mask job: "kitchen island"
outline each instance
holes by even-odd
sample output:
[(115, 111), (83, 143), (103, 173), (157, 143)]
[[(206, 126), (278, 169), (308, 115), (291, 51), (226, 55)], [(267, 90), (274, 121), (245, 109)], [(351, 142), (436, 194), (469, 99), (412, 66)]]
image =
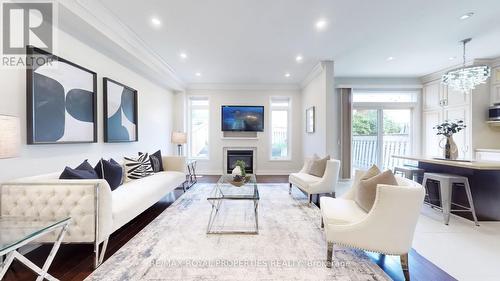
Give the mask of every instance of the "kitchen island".
[[(418, 167), (422, 169), (426, 172), (455, 174), (467, 177), (469, 181), (477, 216), (480, 221), (500, 221), (500, 162), (467, 160), (446, 160), (437, 158), (420, 156), (398, 156), (394, 155), (393, 157), (418, 162)], [(467, 206), (467, 198), (464, 190), (460, 188), (453, 188), (452, 202)], [(439, 200), (439, 190), (436, 184), (428, 183), (429, 196), (431, 200)], [(456, 212), (455, 214), (461, 216), (471, 219), (471, 216), (467, 213)]]

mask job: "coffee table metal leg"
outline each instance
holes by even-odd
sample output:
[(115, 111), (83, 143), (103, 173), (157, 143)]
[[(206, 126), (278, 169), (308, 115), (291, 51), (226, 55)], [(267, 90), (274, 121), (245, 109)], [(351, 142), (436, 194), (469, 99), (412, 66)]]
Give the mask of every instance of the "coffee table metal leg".
[(13, 251), (6, 255), (6, 258), (2, 265), (0, 272), (0, 280), (2, 280), (4, 276), (5, 275), (7, 270), (10, 266), (10, 265), (13, 261), (15, 256), (14, 253), (16, 251)]
[(67, 223), (62, 229), (58, 236), (58, 237), (55, 243), (52, 248), (50, 253), (45, 262), (42, 268), (42, 274), (35, 280), (40, 281), (44, 280), (48, 270), (60, 246), (68, 227)]
[(256, 233), (260, 232), (259, 231), (258, 216), (258, 202), (259, 204), (258, 200), (255, 200), (254, 203), (254, 211), (255, 219)]

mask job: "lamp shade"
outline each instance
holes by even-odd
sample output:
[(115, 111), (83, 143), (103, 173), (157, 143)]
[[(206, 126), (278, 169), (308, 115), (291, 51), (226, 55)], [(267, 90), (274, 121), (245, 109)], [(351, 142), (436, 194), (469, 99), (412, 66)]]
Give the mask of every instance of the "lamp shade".
[(20, 145), (20, 122), (18, 117), (2, 115), (0, 115), (0, 158), (10, 158), (15, 157), (19, 155)]
[(172, 143), (180, 145), (182, 144), (186, 144), (187, 142), (187, 134), (183, 132), (172, 132), (171, 141)]

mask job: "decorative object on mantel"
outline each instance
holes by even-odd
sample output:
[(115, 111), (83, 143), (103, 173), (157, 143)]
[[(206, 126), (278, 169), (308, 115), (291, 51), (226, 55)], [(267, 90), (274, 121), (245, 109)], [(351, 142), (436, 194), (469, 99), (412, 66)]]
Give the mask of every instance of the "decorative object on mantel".
[(442, 76), (442, 83), (449, 86), (458, 91), (462, 91), (466, 93), (474, 89), (476, 85), (483, 84), (489, 78), (491, 74), (491, 68), (485, 65), (475, 66), (470, 66), (466, 67), (466, 57), (465, 53), (466, 49), (466, 44), (472, 40), (470, 37), (461, 41), (463, 44), (463, 66), (457, 69), (448, 72)]
[(178, 149), (178, 155), (181, 156), (182, 156), (182, 145), (187, 143), (187, 134), (184, 132), (177, 132), (173, 131), (171, 137), (171, 142), (177, 145)]
[(315, 131), (315, 107), (313, 106), (306, 110), (306, 133), (314, 133)]
[[(445, 159), (456, 160), (458, 157), (458, 149), (456, 144), (453, 139), (453, 135), (461, 131), (466, 128), (463, 120), (459, 120), (455, 121), (447, 121), (434, 127), (438, 131), (437, 133), (438, 137), (440, 135), (444, 136), (440, 143), (440, 147), (443, 148), (443, 156)], [(444, 139), (446, 142), (443, 147), (442, 142)]]
[(0, 115), (0, 159), (5, 158), (11, 158), (19, 156), (20, 144), (20, 123), (19, 118), (14, 116)]

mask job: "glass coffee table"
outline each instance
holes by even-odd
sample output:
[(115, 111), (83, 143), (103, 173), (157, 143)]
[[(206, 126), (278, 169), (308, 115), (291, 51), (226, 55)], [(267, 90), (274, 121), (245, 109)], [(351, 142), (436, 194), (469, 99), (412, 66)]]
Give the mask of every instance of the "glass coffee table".
[[(218, 181), (211, 193), (207, 199), (212, 206), (207, 228), (207, 234), (258, 234), (259, 229), (258, 224), (258, 213), (259, 193), (255, 175), (248, 175), (246, 180), (243, 182), (237, 182), (233, 181), (233, 177), (230, 175), (223, 175)], [(225, 230), (214, 225), (220, 213), (221, 206), (224, 201), (228, 201), (230, 200), (235, 201), (240, 200), (247, 201), (251, 201), (252, 203), (255, 222), (254, 229), (250, 230)]]
[[(38, 275), (37, 281), (46, 280), (57, 281), (57, 279), (47, 273), (48, 270), (58, 250), (71, 220), (69, 217), (58, 219), (19, 217), (0, 217), (0, 279), (1, 281), (15, 258), (29, 268)], [(58, 235), (53, 247), (42, 268), (39, 267), (18, 252), (17, 250), (21, 247), (35, 241), (37, 239), (54, 231), (58, 231)], [(3, 256), (6, 256), (5, 261), (3, 261)]]

